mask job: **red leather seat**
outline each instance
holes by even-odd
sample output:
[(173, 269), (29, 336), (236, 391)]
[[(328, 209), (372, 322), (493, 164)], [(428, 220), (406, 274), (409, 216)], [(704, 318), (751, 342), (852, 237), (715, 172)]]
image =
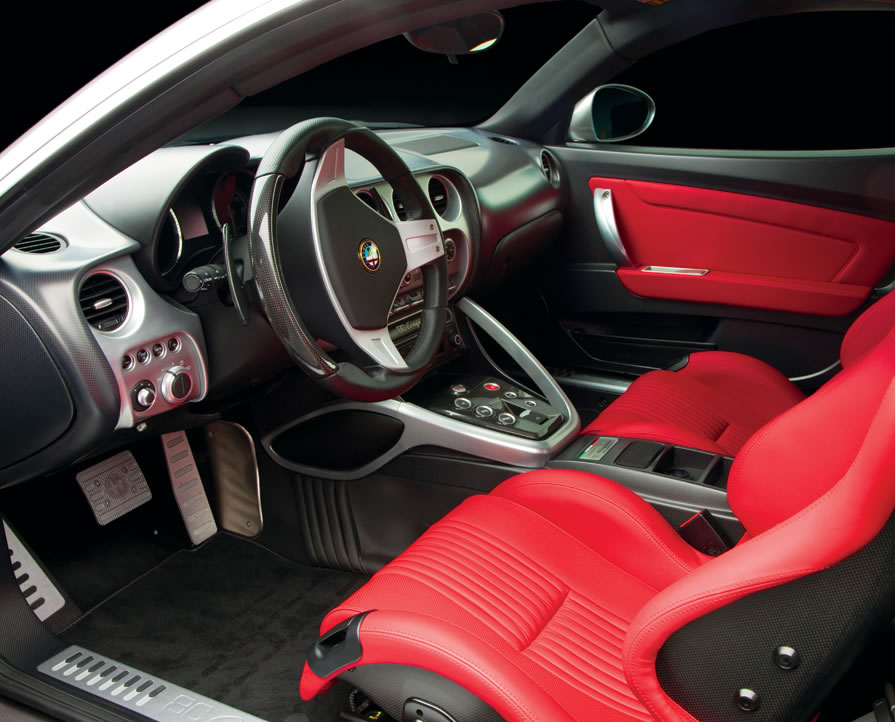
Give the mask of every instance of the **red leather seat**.
[[(686, 366), (676, 371), (652, 370), (639, 378), (586, 428), (583, 433), (654, 440), (734, 456), (750, 436), (772, 419), (805, 399), (804, 394), (780, 372), (760, 360), (741, 354), (716, 351), (692, 353)], [(841, 351), (842, 367), (846, 367), (873, 346), (895, 323), (895, 292), (871, 306), (855, 321), (844, 339)]]
[[(320, 638), (302, 672), (301, 695), (310, 700), (338, 676), (363, 689), (395, 719), (568, 721), (577, 720), (808, 720), (870, 634), (895, 615), (895, 520), (895, 331), (814, 395), (776, 418), (748, 441), (736, 459), (729, 480), (729, 503), (748, 532), (735, 548), (711, 558), (690, 548), (649, 504), (616, 483), (588, 473), (552, 470), (534, 471), (509, 479), (487, 496), (472, 497), (455, 509), (322, 621)], [(742, 705), (753, 707), (745, 718)]]

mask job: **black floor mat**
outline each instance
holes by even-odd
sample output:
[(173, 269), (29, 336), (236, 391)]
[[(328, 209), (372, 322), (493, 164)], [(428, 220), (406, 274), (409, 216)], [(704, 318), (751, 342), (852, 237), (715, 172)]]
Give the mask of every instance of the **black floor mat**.
[(62, 635), (67, 642), (81, 645), (273, 722), (335, 721), (345, 703), (347, 690), (337, 689), (309, 703), (302, 703), (298, 694), (299, 677), (307, 649), (314, 642), (322, 616), (363, 583), (366, 578), (354, 574), (298, 565), (286, 560), (253, 543), (220, 534), (196, 551), (181, 551), (93, 611)]

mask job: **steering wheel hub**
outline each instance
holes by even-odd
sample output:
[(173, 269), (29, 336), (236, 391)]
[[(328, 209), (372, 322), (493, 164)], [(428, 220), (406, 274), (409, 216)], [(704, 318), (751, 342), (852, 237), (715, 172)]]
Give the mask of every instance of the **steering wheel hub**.
[[(271, 324), (293, 357), (313, 377), (342, 396), (367, 401), (393, 397), (413, 385), (427, 368), (438, 349), (444, 324), (447, 294), (447, 270), (442, 235), (428, 197), (397, 153), (370, 130), (336, 119), (319, 119), (300, 123), (281, 134), (261, 161), (253, 190), (250, 219), (250, 254), (260, 299)], [(400, 195), (409, 214), (406, 221), (395, 221), (385, 218), (356, 197), (348, 185), (345, 173), (346, 150), (352, 150), (373, 164)], [(389, 315), (405, 275), (422, 269), (424, 298), (420, 334), (406, 359), (392, 341), (388, 327)], [(316, 337), (331, 340), (357, 363), (335, 361), (317, 344)], [(280, 209), (282, 188), (290, 178), (298, 182), (292, 197)], [(308, 264), (309, 254), (317, 262)]]

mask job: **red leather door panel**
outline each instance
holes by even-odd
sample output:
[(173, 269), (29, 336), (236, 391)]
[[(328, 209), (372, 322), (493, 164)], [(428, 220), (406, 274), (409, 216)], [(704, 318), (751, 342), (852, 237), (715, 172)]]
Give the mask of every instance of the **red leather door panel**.
[[(827, 315), (843, 315), (856, 309), (895, 260), (895, 223), (825, 208), (755, 196), (661, 183), (594, 177), (589, 180), (591, 191), (600, 188), (612, 190), (615, 216), (621, 238), (634, 265), (618, 270), (619, 279), (630, 292), (647, 297)], [(701, 277), (642, 271), (649, 265), (702, 269), (710, 271)]]

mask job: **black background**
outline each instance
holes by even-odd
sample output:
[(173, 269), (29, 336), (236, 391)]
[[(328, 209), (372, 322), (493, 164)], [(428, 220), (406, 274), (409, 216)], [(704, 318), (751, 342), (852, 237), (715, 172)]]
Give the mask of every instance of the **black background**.
[[(648, 133), (631, 143), (660, 146), (759, 149), (823, 149), (895, 146), (895, 128), (888, 105), (895, 12), (824, 13), (759, 21), (710, 33), (647, 58), (616, 79), (650, 91), (659, 105), (655, 123)], [(397, 37), (299, 77), (282, 88), (245, 101), (240, 110), (268, 123), (249, 127), (249, 131), (275, 130), (297, 120), (270, 113), (283, 99), (314, 98), (316, 105), (291, 109), (306, 117), (323, 113), (364, 120), (404, 120), (425, 124), (470, 124), (488, 116), (487, 102), (508, 98), (517, 85), (592, 16), (594, 7), (568, 1), (562, 14), (553, 10), (556, 21), (545, 22), (542, 10), (517, 8), (507, 11), (507, 32), (497, 50), (462, 60), (456, 74), (443, 58), (422, 54)], [(201, 4), (195, 0), (179, 0), (140, 8), (124, 4), (17, 4), (23, 18), (7, 24), (0, 50), (4, 71), (0, 149), (7, 145), (76, 90), (125, 54)], [(370, 72), (376, 66), (395, 69), (388, 87), (377, 87)], [(342, 107), (331, 89), (344, 89), (343, 96), (353, 98), (354, 105)], [(442, 90), (438, 98), (425, 97), (425, 88)], [(347, 77), (355, 83), (354, 90), (340, 80)]]

